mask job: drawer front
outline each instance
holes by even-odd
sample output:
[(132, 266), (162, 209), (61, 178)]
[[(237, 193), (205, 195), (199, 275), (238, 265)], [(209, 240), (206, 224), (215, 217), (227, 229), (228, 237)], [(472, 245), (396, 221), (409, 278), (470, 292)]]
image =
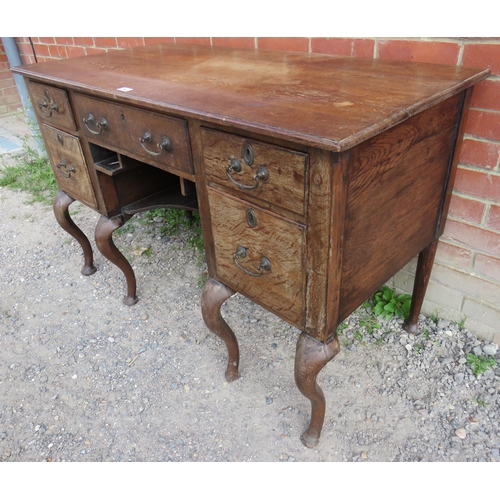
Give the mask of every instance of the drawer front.
[(43, 125), (42, 129), (48, 153), (59, 188), (74, 198), (82, 202), (95, 209), (97, 205), (86, 162), (84, 158), (80, 142), (78, 138), (69, 134), (56, 129), (47, 125)]
[(305, 172), (308, 162), (308, 155), (233, 135), (202, 128), (203, 152), (204, 163), (208, 181), (235, 190), (241, 197), (251, 200), (262, 200), (271, 206), (278, 206), (301, 215), (305, 213), (304, 203), (305, 197)]
[(165, 166), (189, 173), (193, 173), (188, 134), (187, 121), (127, 106), (91, 98), (76, 93), (75, 98), (75, 108), (76, 118), (81, 125), (81, 129), (91, 142), (97, 142), (112, 148), (118, 148), (131, 153), (147, 162), (161, 167)]
[(304, 294), (303, 262), (304, 229), (299, 225), (277, 217), (249, 203), (241, 201), (209, 188), (209, 201), (218, 279), (235, 290), (243, 294), (299, 327), (303, 324)]
[(76, 127), (69, 101), (68, 96), (66, 91), (51, 86), (33, 82), (29, 82), (28, 87), (33, 107), (36, 111), (37, 115), (42, 122), (48, 123), (68, 130), (75, 131)]

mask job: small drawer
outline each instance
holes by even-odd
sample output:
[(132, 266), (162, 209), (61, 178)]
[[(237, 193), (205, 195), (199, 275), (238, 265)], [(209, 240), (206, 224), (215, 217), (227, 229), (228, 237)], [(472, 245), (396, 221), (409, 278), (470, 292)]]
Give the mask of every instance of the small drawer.
[(187, 124), (185, 120), (167, 116), (119, 104), (92, 98), (79, 94), (75, 94), (75, 114), (83, 132), (90, 141), (128, 152), (145, 161), (161, 168), (164, 166), (189, 173), (193, 173)]
[(230, 287), (264, 306), (300, 328), (303, 322), (304, 295), (303, 253), (304, 241), (304, 228), (300, 225), (278, 217), (249, 203), (243, 202), (226, 194), (209, 188), (209, 201), (216, 260), (217, 278)]
[(33, 107), (41, 121), (67, 130), (76, 131), (76, 125), (72, 114), (68, 96), (66, 91), (55, 87), (29, 81), (28, 87)]
[(208, 182), (229, 188), (237, 192), (239, 197), (267, 202), (270, 206), (278, 206), (301, 215), (305, 213), (304, 201), (305, 197), (305, 172), (308, 162), (308, 155), (234, 135), (202, 128), (203, 156)]
[(86, 162), (84, 158), (79, 138), (44, 124), (42, 130), (48, 153), (59, 188), (66, 193), (76, 199), (95, 209), (97, 205)]

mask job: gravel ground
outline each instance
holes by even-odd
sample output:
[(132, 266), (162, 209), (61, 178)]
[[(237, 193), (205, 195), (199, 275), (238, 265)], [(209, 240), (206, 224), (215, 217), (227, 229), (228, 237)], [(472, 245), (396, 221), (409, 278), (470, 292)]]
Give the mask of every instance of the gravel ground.
[[(381, 321), (381, 327), (370, 332), (363, 308), (348, 318), (340, 336), (342, 352), (320, 372), (319, 381), (328, 402), (321, 443), (313, 450), (305, 448), (298, 438), (308, 423), (310, 404), (297, 390), (293, 379), (293, 360), (298, 331), (242, 296), (235, 295), (223, 307), (223, 314), (241, 342), (241, 379), (228, 385), (224, 378), (226, 351), (221, 341), (206, 329), (200, 314), (201, 277), (207, 272), (196, 251), (187, 244), (187, 235), (161, 238), (161, 220), (149, 225), (136, 216), (114, 240), (131, 262), (137, 274), (139, 303), (131, 308), (120, 303), (125, 289), (124, 276), (96, 251), (97, 273), (89, 277), (81, 276), (82, 254), (78, 245), (57, 225), (50, 207), (26, 204), (27, 195), (4, 188), (0, 190), (0, 273), (0, 460), (4, 462), (164, 462), (168, 461), (211, 462), (395, 462), (500, 462), (500, 350), (441, 318), (437, 323), (422, 316), (419, 336), (408, 335), (401, 329), (399, 320)], [(76, 202), (70, 210), (76, 223), (91, 237), (98, 215)], [(498, 364), (477, 378), (465, 358), (469, 352), (492, 355)]]

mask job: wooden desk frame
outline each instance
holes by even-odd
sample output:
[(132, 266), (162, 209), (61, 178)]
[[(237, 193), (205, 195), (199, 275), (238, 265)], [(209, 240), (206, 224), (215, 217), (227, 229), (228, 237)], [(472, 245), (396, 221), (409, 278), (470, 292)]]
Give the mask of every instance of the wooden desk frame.
[(444, 229), (473, 85), (488, 76), (488, 71), (432, 65), (305, 54), (173, 45), (160, 45), (16, 68), (26, 79), (60, 190), (54, 202), (54, 213), (61, 227), (79, 241), (84, 253), (83, 275), (95, 273), (91, 244), (69, 215), (68, 208), (75, 198), (101, 214), (94, 236), (99, 251), (123, 271), (127, 282), (126, 305), (137, 302), (135, 277), (132, 267), (113, 243), (112, 233), (137, 212), (157, 207), (174, 207), (200, 211), (209, 279), (203, 291), (201, 307), (205, 325), (225, 342), (228, 352), (226, 380), (238, 379), (239, 351), (236, 336), (220, 314), (222, 304), (235, 292), (240, 292), (300, 329), (295, 360), (295, 380), (300, 392), (311, 401), (311, 420), (301, 439), (308, 448), (317, 445), (325, 416), (325, 399), (316, 379), (319, 372), (339, 351), (337, 325), (418, 253), (419, 257), (410, 316), (404, 328), (415, 333), (439, 238)]

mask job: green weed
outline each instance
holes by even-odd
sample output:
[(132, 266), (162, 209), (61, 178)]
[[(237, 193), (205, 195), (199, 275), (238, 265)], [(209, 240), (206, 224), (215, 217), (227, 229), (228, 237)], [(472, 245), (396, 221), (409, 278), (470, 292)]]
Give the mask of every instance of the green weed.
[(491, 405), (491, 403), (489, 403), (483, 400), (476, 397), (476, 398), (473, 399), (473, 403), (474, 402), (479, 406), (490, 407)]
[(348, 324), (344, 322), (345, 323), (341, 323), (337, 328), (337, 333), (339, 333), (347, 328), (348, 328)]
[(19, 189), (28, 193), (31, 195), (29, 203), (39, 202), (51, 204), (58, 190), (56, 181), (47, 155), (41, 155), (30, 146), (27, 137), (21, 139), (26, 153), (13, 159), (12, 164), (5, 164), (0, 171), (0, 185), (14, 189)]
[(407, 319), (409, 315), (411, 303), (411, 295), (405, 294), (396, 295), (394, 291), (385, 285), (373, 296), (374, 304), (373, 313), (377, 316), (383, 317), (387, 319), (391, 319), (395, 316), (401, 316), (405, 319)]
[(476, 355), (470, 352), (467, 356), (467, 361), (471, 366), (472, 370), (476, 377), (488, 370), (491, 367), (495, 366), (496, 362), (495, 358), (488, 356), (484, 356)]
[(374, 318), (367, 317), (365, 318), (364, 318), (359, 321), (359, 325), (366, 328), (368, 333), (372, 334), (375, 329), (379, 329), (383, 326), (374, 319)]

